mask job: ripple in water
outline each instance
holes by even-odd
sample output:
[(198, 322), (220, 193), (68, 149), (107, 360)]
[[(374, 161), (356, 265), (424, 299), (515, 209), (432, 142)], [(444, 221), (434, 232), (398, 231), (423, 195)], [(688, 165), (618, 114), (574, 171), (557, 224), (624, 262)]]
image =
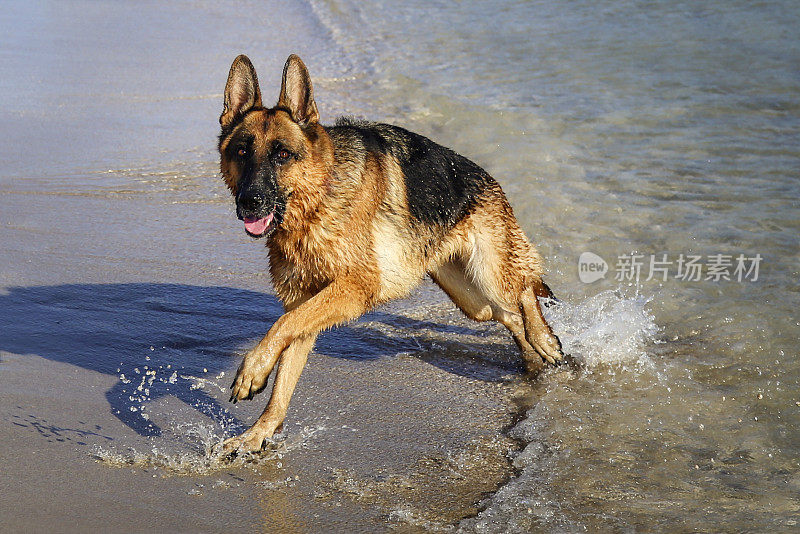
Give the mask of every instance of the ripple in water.
[(560, 337), (564, 348), (581, 370), (577, 375), (562, 368), (551, 369), (543, 374), (534, 389), (534, 405), (509, 434), (524, 445), (512, 462), (519, 473), (482, 504), (483, 511), (475, 517), (464, 520), (458, 527), (461, 532), (527, 532), (539, 530), (563, 532), (584, 531), (588, 526), (565, 511), (566, 503), (553, 488), (563, 483), (555, 474), (564, 472), (563, 462), (572, 462), (581, 455), (582, 439), (591, 440), (591, 436), (583, 434), (581, 424), (588, 425), (598, 423), (590, 420), (591, 411), (573, 403), (581, 396), (591, 395), (590, 390), (609, 380), (624, 380), (628, 377), (647, 375), (646, 381), (658, 377), (659, 373), (651, 373), (656, 367), (648, 350), (656, 342), (659, 328), (646, 308), (650, 299), (638, 294), (630, 298), (624, 297), (620, 291), (605, 291), (575, 304), (561, 301), (544, 309), (546, 317)]

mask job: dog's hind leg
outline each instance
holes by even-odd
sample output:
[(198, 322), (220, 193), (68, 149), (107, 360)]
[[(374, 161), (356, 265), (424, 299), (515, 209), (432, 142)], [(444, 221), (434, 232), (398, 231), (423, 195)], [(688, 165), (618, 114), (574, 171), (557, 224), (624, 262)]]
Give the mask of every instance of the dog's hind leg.
[(458, 260), (450, 260), (429, 273), (432, 279), (451, 299), (458, 308), (468, 317), (477, 321), (487, 321), (493, 318), (492, 303), (482, 292), (466, 275), (463, 263)]
[(544, 367), (543, 360), (554, 364), (563, 358), (560, 342), (553, 333), (542, 314), (537, 296), (553, 298), (553, 294), (541, 279), (541, 259), (513, 218), (506, 203), (502, 201), (494, 208), (502, 214), (505, 208), (507, 217), (478, 213), (468, 239), (462, 241), (465, 255), (468, 259), (465, 263), (465, 273), (492, 304), (493, 318), (507, 327), (517, 343), (529, 372), (536, 373)]
[(452, 260), (443, 264), (430, 274), (435, 283), (446, 292), (457, 307), (468, 317), (477, 321), (495, 320), (507, 327), (524, 358), (527, 370), (532, 373), (540, 371), (543, 366), (543, 362), (536, 350), (527, 340), (523, 320), (521, 314), (508, 311), (502, 306), (490, 300), (472, 279), (460, 260)]
[(530, 276), (525, 279), (525, 286), (520, 295), (520, 303), (525, 331), (525, 336), (528, 341), (543, 358), (552, 364), (563, 359), (562, 349), (560, 341), (544, 318), (537, 296), (546, 289), (547, 294), (553, 295), (539, 277)]

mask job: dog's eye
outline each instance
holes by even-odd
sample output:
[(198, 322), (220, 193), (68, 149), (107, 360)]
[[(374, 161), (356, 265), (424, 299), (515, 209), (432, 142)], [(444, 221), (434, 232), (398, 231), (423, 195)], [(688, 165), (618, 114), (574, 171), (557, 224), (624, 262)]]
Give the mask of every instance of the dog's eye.
[(239, 148), (237, 152), (237, 155), (240, 157), (245, 157), (247, 154), (247, 150), (244, 148)]
[(277, 154), (279, 159), (284, 161), (289, 159), (291, 155), (289, 151), (285, 149), (281, 149)]

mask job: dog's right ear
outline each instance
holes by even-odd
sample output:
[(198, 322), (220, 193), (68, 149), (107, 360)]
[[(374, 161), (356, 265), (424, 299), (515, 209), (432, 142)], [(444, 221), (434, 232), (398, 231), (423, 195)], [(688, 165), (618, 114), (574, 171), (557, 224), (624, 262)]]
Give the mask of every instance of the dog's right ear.
[(226, 85), (224, 96), (224, 108), (219, 120), (222, 127), (227, 128), (238, 115), (242, 114), (254, 107), (262, 107), (262, 101), (256, 73), (254, 68), (248, 57), (240, 54), (232, 63)]

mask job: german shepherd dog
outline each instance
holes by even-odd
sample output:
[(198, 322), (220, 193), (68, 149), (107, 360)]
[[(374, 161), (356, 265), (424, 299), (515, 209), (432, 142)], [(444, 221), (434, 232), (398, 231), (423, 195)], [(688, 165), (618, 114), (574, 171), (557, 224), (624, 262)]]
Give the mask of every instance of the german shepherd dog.
[(496, 320), (508, 328), (530, 373), (538, 373), (546, 364), (562, 360), (561, 344), (543, 317), (537, 297), (553, 298), (542, 278), (541, 257), (523, 233), (499, 184), (475, 163), (422, 136), (396, 126), (340, 118), (334, 126), (321, 126), (309, 74), (299, 56), (291, 55), (285, 64), (277, 106), (264, 108), (255, 69), (247, 56), (239, 55), (232, 64), (225, 89), (219, 144), (222, 175), (235, 200), (237, 213), (250, 237), (267, 239), (272, 283), (286, 310), (255, 348), (246, 353), (232, 385), (231, 401), (250, 399), (264, 388), (274, 367), (278, 366), (271, 397), (263, 413), (249, 430), (224, 442), (223, 450), (259, 450), (266, 439), (281, 429), (293, 391), (319, 332), (356, 318), (378, 305), (406, 295), (428, 274), (467, 316), (477, 321)]

